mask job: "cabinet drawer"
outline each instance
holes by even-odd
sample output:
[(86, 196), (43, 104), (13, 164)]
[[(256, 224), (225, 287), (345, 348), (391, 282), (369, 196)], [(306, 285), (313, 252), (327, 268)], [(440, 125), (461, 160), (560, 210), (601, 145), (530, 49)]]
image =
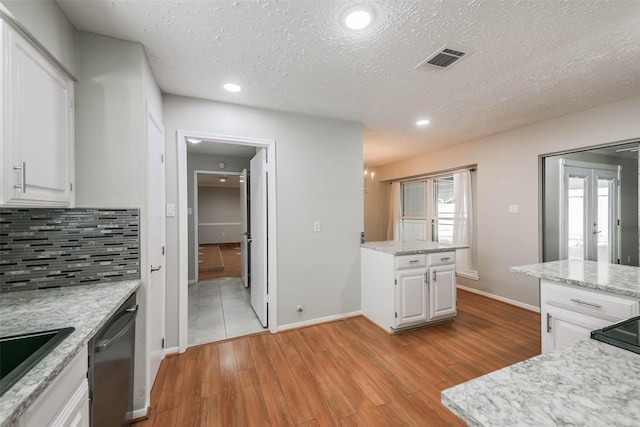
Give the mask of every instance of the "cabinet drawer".
[(426, 258), (425, 254), (417, 254), (415, 255), (404, 255), (395, 257), (395, 268), (398, 270), (402, 269), (426, 267)]
[(544, 303), (592, 315), (614, 321), (626, 319), (638, 315), (639, 301), (633, 298), (605, 293), (593, 290), (582, 289), (566, 285), (563, 285), (542, 281)]
[(431, 253), (427, 255), (427, 264), (430, 266), (449, 264), (455, 263), (455, 250), (450, 252), (445, 252)]

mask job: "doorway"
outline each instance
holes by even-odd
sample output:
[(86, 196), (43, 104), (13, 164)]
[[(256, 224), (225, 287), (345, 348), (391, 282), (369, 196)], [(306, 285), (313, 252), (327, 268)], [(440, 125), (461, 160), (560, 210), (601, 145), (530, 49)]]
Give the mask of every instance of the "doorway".
[[(179, 247), (180, 267), (178, 335), (180, 352), (185, 351), (189, 342), (188, 335), (189, 313), (189, 284), (197, 283), (193, 257), (188, 254), (193, 247), (189, 242), (193, 240), (195, 230), (193, 218), (197, 213), (195, 207), (190, 201), (193, 197), (187, 197), (188, 192), (195, 193), (194, 186), (187, 183), (193, 179), (187, 165), (189, 138), (213, 144), (227, 152), (252, 148), (254, 152), (264, 152), (263, 170), (265, 178), (262, 196), (264, 200), (264, 237), (262, 241), (264, 246), (264, 278), (262, 300), (264, 305), (268, 328), (272, 333), (277, 331), (276, 291), (277, 287), (276, 268), (276, 245), (277, 241), (275, 221), (267, 221), (267, 217), (276, 219), (275, 175), (275, 141), (193, 132), (177, 131), (178, 167), (178, 183), (179, 197), (178, 204), (180, 235)], [(240, 169), (223, 165), (224, 161), (220, 161), (218, 166), (229, 172), (238, 172)], [(242, 279), (234, 278), (241, 288), (244, 288)], [(221, 296), (223, 292), (228, 292), (218, 285), (218, 291)], [(255, 241), (255, 236), (246, 236), (246, 239)], [(209, 289), (204, 293), (215, 293), (215, 289)]]
[[(188, 345), (193, 346), (260, 332), (264, 330), (251, 304), (251, 289), (248, 281), (242, 282), (241, 271), (245, 265), (242, 261), (248, 248), (240, 242), (246, 240), (246, 217), (247, 203), (246, 168), (239, 172), (233, 170), (219, 171), (201, 170), (195, 169), (193, 173), (193, 218), (194, 228), (193, 239), (194, 253), (193, 257), (195, 281), (188, 285)], [(194, 162), (196, 154), (200, 167), (207, 161), (215, 166), (224, 162), (224, 169), (245, 167), (248, 159), (237, 157), (214, 156), (201, 153), (189, 153), (188, 166)], [(247, 150), (247, 156), (256, 156), (252, 150)], [(194, 169), (192, 164), (189, 169)]]

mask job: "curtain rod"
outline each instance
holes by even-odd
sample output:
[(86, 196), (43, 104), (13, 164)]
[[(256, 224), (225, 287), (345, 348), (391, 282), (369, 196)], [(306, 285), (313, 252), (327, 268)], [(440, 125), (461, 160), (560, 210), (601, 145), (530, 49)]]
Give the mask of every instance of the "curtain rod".
[(414, 176), (396, 180), (389, 181), (390, 184), (394, 182), (406, 182), (419, 181), (423, 179), (432, 178), (436, 178), (452, 174), (452, 173), (466, 171), (474, 172), (478, 169), (476, 165), (467, 166), (460, 168), (456, 168), (427, 174), (419, 175)]

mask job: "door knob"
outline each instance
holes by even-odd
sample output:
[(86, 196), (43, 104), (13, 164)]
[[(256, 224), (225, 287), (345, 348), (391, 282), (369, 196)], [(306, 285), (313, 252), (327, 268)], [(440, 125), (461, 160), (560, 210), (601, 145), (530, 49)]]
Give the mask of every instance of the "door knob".
[(162, 266), (158, 266), (158, 267), (151, 266), (151, 271), (152, 273), (157, 271), (161, 270)]

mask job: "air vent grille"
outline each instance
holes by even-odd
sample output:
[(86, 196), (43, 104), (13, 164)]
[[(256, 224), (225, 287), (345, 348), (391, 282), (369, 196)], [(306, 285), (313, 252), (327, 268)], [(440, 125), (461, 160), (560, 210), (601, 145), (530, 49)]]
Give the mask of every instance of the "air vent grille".
[(466, 55), (466, 52), (445, 47), (440, 49), (436, 52), (430, 56), (416, 68), (427, 68), (437, 70), (441, 70), (445, 68), (450, 66), (458, 61)]

